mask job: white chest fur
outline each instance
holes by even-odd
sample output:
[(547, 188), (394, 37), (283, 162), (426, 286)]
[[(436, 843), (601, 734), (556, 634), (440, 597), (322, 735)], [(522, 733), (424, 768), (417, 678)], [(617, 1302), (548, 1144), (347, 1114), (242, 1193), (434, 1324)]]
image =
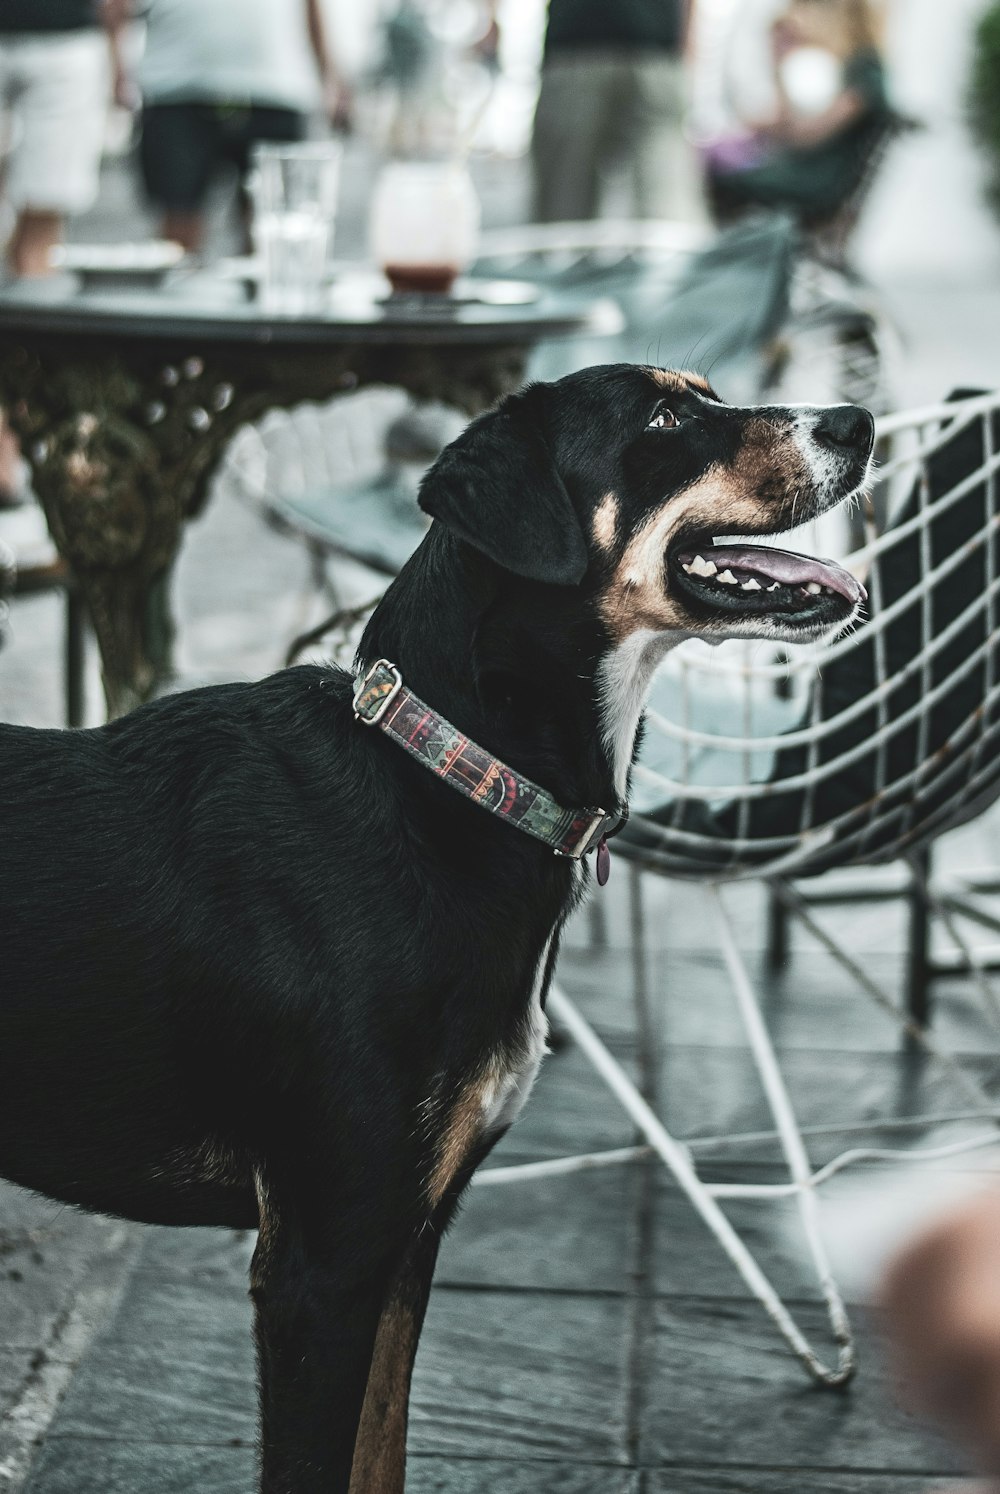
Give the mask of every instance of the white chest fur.
[(530, 1094), (547, 1049), (548, 1021), (541, 1004), (551, 938), (543, 949), (537, 967), (530, 1000), (521, 1032), (510, 1047), (497, 1054), (491, 1067), (490, 1077), (482, 1093), (483, 1127), (487, 1135), (506, 1129), (517, 1119)]
[(646, 704), (654, 673), (668, 651), (684, 638), (682, 633), (640, 629), (630, 635), (605, 657), (600, 666), (597, 681), (600, 705), (602, 737), (614, 777), (615, 790), (620, 802), (625, 798), (637, 730)]

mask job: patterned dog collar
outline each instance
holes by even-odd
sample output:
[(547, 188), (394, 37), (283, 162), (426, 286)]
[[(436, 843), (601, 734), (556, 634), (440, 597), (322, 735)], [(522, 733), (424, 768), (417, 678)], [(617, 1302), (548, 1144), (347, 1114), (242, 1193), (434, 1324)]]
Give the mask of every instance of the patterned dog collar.
[(380, 658), (356, 682), (353, 706), (356, 719), (367, 726), (376, 726), (449, 785), (486, 810), (551, 847), (555, 854), (577, 860), (597, 848), (599, 880), (606, 881), (608, 864), (606, 839), (621, 827), (625, 816), (600, 809), (565, 810), (546, 790), (521, 775), (476, 744), (407, 689), (398, 670), (391, 662)]

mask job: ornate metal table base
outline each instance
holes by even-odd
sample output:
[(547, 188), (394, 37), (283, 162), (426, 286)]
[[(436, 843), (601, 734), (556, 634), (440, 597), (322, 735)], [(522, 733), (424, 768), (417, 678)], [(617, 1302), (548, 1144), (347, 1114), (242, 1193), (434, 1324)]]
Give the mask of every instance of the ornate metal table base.
[(323, 343), (277, 349), (264, 343), (190, 345), (180, 356), (180, 342), (36, 332), (0, 337), (0, 399), (20, 439), (56, 545), (71, 566), (87, 604), (100, 649), (109, 716), (121, 715), (146, 699), (170, 670), (172, 633), (167, 595), (185, 521), (201, 509), (219, 460), (236, 430), (272, 408), (334, 397), (374, 383), (402, 387), (419, 398), (438, 399), (476, 415), (521, 381), (528, 347), (467, 343), (449, 346)]

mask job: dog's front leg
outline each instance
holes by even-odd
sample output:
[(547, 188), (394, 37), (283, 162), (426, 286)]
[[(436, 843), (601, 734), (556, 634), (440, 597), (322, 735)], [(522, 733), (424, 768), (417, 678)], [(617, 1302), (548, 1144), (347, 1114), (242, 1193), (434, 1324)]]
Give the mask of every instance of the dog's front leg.
[(254, 1301), (261, 1418), (261, 1494), (347, 1494), (356, 1439), (378, 1326), (391, 1274), (391, 1262), (359, 1262), (355, 1251), (345, 1260), (345, 1249), (304, 1228), (292, 1209), (275, 1210), (271, 1204), (262, 1226), (251, 1269), (251, 1295)]
[(389, 1287), (378, 1330), (368, 1385), (358, 1434), (349, 1494), (404, 1494), (408, 1413), (412, 1372), (441, 1241), (453, 1217), (460, 1198), (478, 1166), (499, 1139), (499, 1131), (488, 1139), (479, 1141), (448, 1182), (432, 1214), (411, 1241)]
[(380, 1320), (357, 1440), (349, 1494), (404, 1494), (408, 1408), (413, 1364), (429, 1296), (441, 1232), (430, 1219), (412, 1243), (391, 1283)]

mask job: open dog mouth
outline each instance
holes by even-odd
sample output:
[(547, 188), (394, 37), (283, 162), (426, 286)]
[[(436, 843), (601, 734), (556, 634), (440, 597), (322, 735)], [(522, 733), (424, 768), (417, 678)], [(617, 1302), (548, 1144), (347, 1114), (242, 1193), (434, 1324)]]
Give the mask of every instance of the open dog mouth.
[(691, 600), (731, 618), (780, 617), (785, 625), (811, 630), (846, 623), (866, 599), (866, 589), (848, 571), (833, 562), (774, 548), (748, 545), (716, 544), (710, 536), (684, 540), (670, 553), (670, 565), (678, 586)]

